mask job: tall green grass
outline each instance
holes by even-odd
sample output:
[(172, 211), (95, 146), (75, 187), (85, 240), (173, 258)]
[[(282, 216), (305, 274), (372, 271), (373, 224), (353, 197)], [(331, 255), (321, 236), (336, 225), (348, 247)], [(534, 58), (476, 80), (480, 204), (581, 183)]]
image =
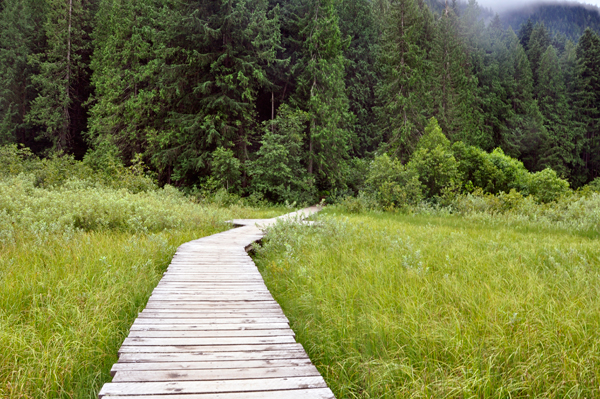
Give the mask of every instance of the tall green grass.
[(498, 222), (492, 225), (454, 216), (411, 216), (395, 214), (369, 213), (345, 216), (325, 215), (320, 217), (320, 225), (311, 228), (280, 224), (269, 233), (263, 247), (257, 250), (257, 263), (275, 297), (282, 305), (296, 333), (338, 398), (600, 398), (600, 248), (597, 234), (571, 234), (567, 231), (549, 227), (511, 226)]

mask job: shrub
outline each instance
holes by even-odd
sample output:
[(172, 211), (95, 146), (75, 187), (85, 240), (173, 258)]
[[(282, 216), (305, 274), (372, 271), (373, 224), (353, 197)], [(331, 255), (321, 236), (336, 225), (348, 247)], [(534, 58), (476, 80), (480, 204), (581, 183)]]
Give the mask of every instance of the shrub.
[(528, 192), (533, 195), (540, 201), (544, 203), (555, 201), (569, 193), (569, 183), (565, 180), (560, 178), (555, 171), (549, 168), (548, 168), (536, 173), (530, 174), (528, 184)]
[(415, 170), (406, 168), (398, 159), (392, 159), (386, 154), (375, 158), (371, 163), (366, 183), (368, 193), (376, 197), (380, 205), (388, 209), (404, 209), (409, 206), (415, 205), (423, 199), (423, 194), (422, 185)]

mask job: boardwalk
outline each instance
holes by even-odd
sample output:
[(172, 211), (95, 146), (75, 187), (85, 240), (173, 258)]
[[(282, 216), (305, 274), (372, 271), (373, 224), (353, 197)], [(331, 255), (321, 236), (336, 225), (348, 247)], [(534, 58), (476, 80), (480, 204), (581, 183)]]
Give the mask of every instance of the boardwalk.
[[(108, 399), (135, 399), (161, 397), (167, 399), (322, 399), (334, 397), (301, 345), (297, 343), (280, 306), (274, 301), (254, 263), (245, 250), (264, 235), (259, 226), (271, 224), (276, 219), (258, 220), (235, 220), (235, 224), (244, 226), (187, 243), (179, 247), (167, 271), (132, 327), (119, 352), (119, 361), (112, 368), (113, 380), (103, 386), (98, 397)], [(307, 214), (316, 212), (317, 208), (308, 208), (300, 212)], [(293, 218), (299, 216), (297, 212), (282, 217)]]

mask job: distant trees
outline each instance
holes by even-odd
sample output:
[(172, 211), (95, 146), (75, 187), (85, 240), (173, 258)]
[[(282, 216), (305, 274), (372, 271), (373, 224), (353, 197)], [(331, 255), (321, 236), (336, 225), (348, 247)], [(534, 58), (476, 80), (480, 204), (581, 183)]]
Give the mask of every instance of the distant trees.
[[(554, 32), (556, 24), (525, 20), (516, 34), (497, 16), (486, 23), (476, 1), (439, 3), (426, 0), (159, 0), (3, 0), (0, 9), (0, 143), (21, 143), (33, 147), (37, 153), (68, 153), (98, 166), (144, 162), (163, 183), (229, 190), (245, 195), (254, 193), (275, 201), (293, 200), (339, 190), (356, 189), (362, 178), (349, 165), (366, 165), (375, 154), (387, 153), (390, 158), (379, 165), (405, 165), (417, 150), (432, 116), (451, 143), (459, 142), (490, 152), (499, 147), (506, 155), (518, 158), (534, 173), (549, 167), (578, 187), (600, 175), (600, 75), (600, 40), (594, 30), (586, 30), (576, 43)], [(413, 177), (402, 174), (405, 183), (417, 184)]]

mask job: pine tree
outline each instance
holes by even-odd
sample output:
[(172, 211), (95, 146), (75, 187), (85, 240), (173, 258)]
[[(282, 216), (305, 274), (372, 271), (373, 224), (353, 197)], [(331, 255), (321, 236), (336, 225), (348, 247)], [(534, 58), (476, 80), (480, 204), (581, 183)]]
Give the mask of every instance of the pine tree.
[(32, 146), (32, 128), (25, 123), (25, 116), (29, 110), (29, 104), (37, 94), (35, 89), (32, 85), (31, 77), (37, 70), (28, 63), (28, 57), (37, 51), (38, 46), (43, 46), (43, 32), (40, 28), (40, 20), (44, 13), (43, 4), (32, 0), (6, 0), (2, 2), (0, 14), (0, 144), (19, 142)]
[(391, 2), (389, 11), (385, 16), (384, 27), (381, 40), (381, 53), (379, 62), (383, 77), (381, 83), (377, 89), (377, 94), (381, 105), (378, 110), (381, 130), (385, 133), (389, 148), (405, 161), (413, 151), (421, 133), (427, 124), (427, 110), (429, 106), (426, 100), (429, 94), (427, 90), (426, 79), (429, 75), (429, 65), (426, 58), (426, 52), (424, 36), (427, 32), (427, 9), (421, 10), (414, 0), (396, 0)]
[(537, 93), (539, 75), (538, 72), (542, 56), (551, 43), (550, 35), (542, 22), (535, 25), (535, 26), (531, 34), (526, 52), (529, 60), (533, 78), (535, 91)]
[(528, 19), (527, 22), (522, 24), (519, 30), (518, 35), (519, 41), (526, 52), (529, 48), (529, 43), (534, 27), (533, 23), (532, 23), (531, 19)]
[(571, 123), (571, 110), (568, 103), (567, 94), (557, 52), (554, 46), (550, 45), (542, 56), (539, 69), (538, 94), (539, 107), (544, 119), (544, 125), (548, 133), (548, 137), (542, 145), (540, 168), (550, 167), (560, 175), (567, 177), (572, 166), (577, 162), (575, 156), (577, 155), (576, 144), (581, 141)]
[(338, 7), (340, 18), (340, 29), (343, 37), (350, 41), (343, 54), (347, 60), (345, 81), (350, 111), (356, 116), (355, 131), (357, 139), (353, 149), (355, 155), (363, 156), (367, 153), (375, 150), (378, 146), (381, 139), (374, 110), (376, 101), (375, 90), (381, 78), (379, 72), (376, 68), (376, 58), (378, 50), (378, 25), (376, 21), (372, 4), (370, 0), (345, 0), (340, 2)]
[(518, 39), (511, 29), (507, 37), (509, 48), (509, 58), (508, 63), (511, 68), (511, 78), (506, 87), (507, 92), (511, 96), (508, 100), (511, 107), (509, 118), (506, 123), (506, 128), (503, 134), (503, 147), (510, 156), (521, 159), (529, 170), (536, 170), (540, 168), (538, 156), (540, 146), (546, 134), (543, 124), (543, 120), (537, 104), (533, 96), (534, 88), (531, 68), (526, 54)]
[(477, 81), (471, 73), (469, 58), (466, 45), (462, 40), (462, 28), (459, 20), (452, 8), (447, 8), (440, 18), (437, 24), (436, 34), (431, 55), (432, 73), (428, 79), (433, 85), (431, 90), (434, 107), (433, 111), (441, 127), (453, 141), (463, 141), (470, 144), (485, 145), (487, 140), (480, 128), (482, 119), (477, 104)]
[[(147, 162), (157, 153), (149, 151), (150, 138), (157, 138), (158, 132), (169, 132), (168, 113), (176, 100), (179, 88), (167, 85), (172, 78), (172, 72), (166, 62), (181, 54), (168, 46), (169, 41), (174, 41), (173, 29), (176, 22), (176, 9), (170, 1), (143, 0), (134, 2), (125, 2), (110, 0), (102, 0), (97, 14), (94, 33), (94, 52), (91, 65), (93, 70), (92, 81), (95, 87), (90, 116), (88, 139), (94, 150), (87, 157), (103, 157), (105, 153), (116, 154), (128, 163), (137, 154), (144, 154)], [(169, 180), (172, 169), (168, 169), (165, 180)], [(159, 164), (155, 159), (154, 166)]]
[(31, 108), (26, 117), (27, 121), (41, 127), (40, 138), (51, 140), (54, 150), (61, 152), (77, 152), (81, 155), (85, 151), (81, 133), (87, 123), (83, 103), (87, 100), (89, 79), (88, 64), (91, 41), (89, 37), (94, 3), (88, 0), (45, 0), (47, 9), (46, 20), (44, 26), (47, 42), (47, 50), (31, 57), (35, 65), (39, 65), (40, 73), (32, 77), (33, 83), (39, 88), (39, 94), (31, 104)]
[(578, 174), (584, 176), (586, 182), (600, 176), (600, 136), (598, 132), (600, 128), (600, 39), (597, 34), (588, 28), (580, 38), (576, 50), (576, 69), (574, 103), (576, 114), (574, 120), (585, 138), (582, 150), (583, 169)]
[(303, 56), (299, 63), (300, 72), (295, 100), (297, 106), (304, 109), (309, 115), (307, 170), (309, 174), (315, 174), (322, 188), (330, 188), (343, 185), (346, 162), (352, 138), (349, 128), (351, 117), (344, 81), (345, 67), (344, 49), (338, 22), (338, 17), (332, 0), (312, 0), (307, 3), (306, 13), (301, 22), (301, 32), (303, 39)]
[(277, 8), (269, 12), (267, 0), (226, 0), (220, 1), (198, 0), (185, 3), (173, 0), (126, 2), (113, 2), (106, 0), (105, 20), (99, 24), (94, 77), (97, 89), (97, 101), (92, 111), (91, 135), (97, 146), (117, 147), (125, 160), (136, 152), (143, 153), (158, 170), (163, 181), (194, 182), (201, 176), (210, 174), (211, 153), (217, 148), (232, 149), (242, 165), (249, 158), (248, 147), (252, 133), (257, 130), (256, 104), (259, 90), (271, 87), (269, 68), (276, 62), (280, 38)]

